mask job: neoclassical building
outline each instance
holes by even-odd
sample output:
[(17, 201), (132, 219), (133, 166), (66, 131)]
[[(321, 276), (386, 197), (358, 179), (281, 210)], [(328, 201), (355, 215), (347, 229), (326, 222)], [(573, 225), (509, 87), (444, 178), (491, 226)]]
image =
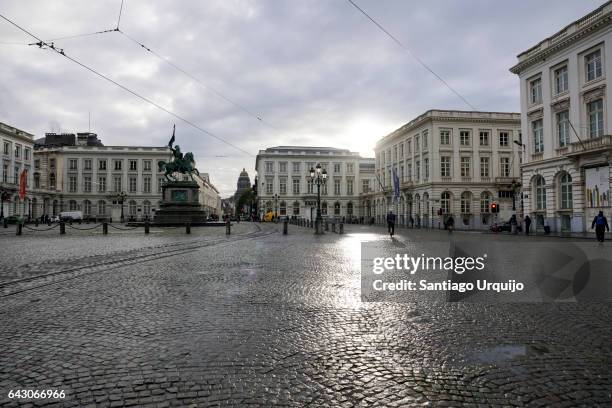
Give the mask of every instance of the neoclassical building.
[(610, 188), (612, 156), (612, 136), (609, 129), (612, 124), (612, 109), (608, 109), (608, 101), (612, 100), (612, 91), (607, 85), (607, 78), (612, 78), (612, 63), (606, 62), (612, 55), (612, 1), (607, 3), (518, 55), (518, 63), (509, 70), (520, 77), (521, 119), (526, 153), (522, 167), (522, 178), (524, 194), (525, 211), (533, 215), (539, 228), (547, 225), (554, 231), (582, 232), (590, 229), (591, 220), (599, 210), (603, 210), (610, 219)]
[[(413, 224), (417, 226), (438, 228), (449, 215), (454, 216), (456, 229), (487, 229), (493, 221), (506, 221), (514, 213), (521, 214), (519, 172), (521, 157), (521, 142), (520, 117), (519, 113), (472, 112), (441, 110), (429, 110), (378, 141), (375, 148), (375, 192), (369, 199), (374, 202), (372, 215), (378, 223), (385, 223), (385, 213), (392, 209), (398, 216), (397, 222), (401, 225)], [(395, 171), (401, 189), (399, 197), (395, 197), (393, 180)], [(500, 213), (496, 215), (491, 214), (490, 209), (493, 202), (499, 203)]]
[(369, 191), (373, 183), (373, 167), (369, 172), (368, 165), (373, 165), (374, 159), (362, 158), (358, 153), (343, 149), (325, 147), (279, 146), (260, 150), (256, 158), (258, 206), (260, 218), (269, 211), (277, 212), (281, 216), (294, 216), (314, 220), (316, 215), (317, 187), (310, 182), (310, 169), (319, 164), (326, 169), (328, 175), (326, 184), (321, 187), (321, 211), (324, 218), (342, 217), (357, 218), (365, 215), (360, 195), (364, 190)]
[[(56, 215), (61, 211), (80, 210), (86, 218), (111, 218), (119, 221), (123, 206), (125, 219), (141, 219), (153, 216), (161, 198), (161, 186), (164, 174), (159, 172), (157, 163), (161, 160), (168, 161), (172, 157), (168, 147), (123, 146), (104, 146), (95, 133), (63, 134), (47, 133), (44, 138), (36, 140), (35, 147), (33, 183), (35, 189), (42, 189), (51, 193), (42, 203), (41, 213)], [(125, 197), (122, 204), (118, 195), (125, 192)]]

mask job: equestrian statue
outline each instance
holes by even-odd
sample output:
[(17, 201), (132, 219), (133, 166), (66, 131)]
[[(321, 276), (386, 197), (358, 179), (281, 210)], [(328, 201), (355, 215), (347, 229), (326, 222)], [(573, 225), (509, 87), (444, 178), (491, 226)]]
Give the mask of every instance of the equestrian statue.
[(171, 162), (159, 161), (158, 164), (158, 168), (159, 172), (165, 171), (164, 172), (165, 179), (169, 182), (178, 181), (174, 174), (176, 173), (181, 174), (188, 174), (193, 182), (194, 180), (193, 173), (200, 175), (195, 165), (194, 157), (192, 152), (182, 153), (179, 145), (173, 146), (175, 139), (175, 127), (174, 125), (173, 134), (168, 144), (168, 145), (173, 155)]

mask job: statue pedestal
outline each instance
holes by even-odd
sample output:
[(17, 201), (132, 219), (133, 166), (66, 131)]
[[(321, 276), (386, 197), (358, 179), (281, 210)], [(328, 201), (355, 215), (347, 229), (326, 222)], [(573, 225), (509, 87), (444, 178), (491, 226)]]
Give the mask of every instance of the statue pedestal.
[(153, 222), (158, 225), (175, 226), (182, 225), (189, 223), (193, 225), (206, 224), (206, 213), (201, 208), (199, 201), (199, 185), (194, 181), (172, 181), (165, 183), (162, 187), (162, 200), (160, 204), (160, 208), (156, 211)]

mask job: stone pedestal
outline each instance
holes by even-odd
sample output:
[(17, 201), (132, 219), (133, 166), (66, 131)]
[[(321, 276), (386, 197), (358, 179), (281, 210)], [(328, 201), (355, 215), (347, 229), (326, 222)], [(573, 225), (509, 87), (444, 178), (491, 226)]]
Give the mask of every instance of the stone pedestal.
[(206, 223), (206, 213), (201, 208), (199, 201), (199, 185), (194, 181), (173, 181), (165, 183), (162, 187), (162, 200), (159, 208), (154, 217), (154, 224), (161, 225), (182, 225), (189, 223), (192, 225), (200, 225)]

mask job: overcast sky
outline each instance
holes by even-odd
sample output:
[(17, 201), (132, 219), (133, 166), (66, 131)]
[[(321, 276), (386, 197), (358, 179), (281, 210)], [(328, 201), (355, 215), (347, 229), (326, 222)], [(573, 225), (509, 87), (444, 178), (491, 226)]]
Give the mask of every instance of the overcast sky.
[[(255, 156), (260, 149), (280, 145), (313, 145), (347, 148), (372, 157), (375, 141), (430, 108), (469, 109), (460, 100), (345, 0), (166, 0), (162, 1), (125, 0), (119, 28), (201, 80), (209, 89), (182, 74), (117, 32), (56, 41), (65, 53), (252, 154), (246, 154), (212, 138), (100, 78), (53, 52), (23, 45), (34, 40), (0, 19), (0, 121), (42, 137), (47, 131), (87, 131), (91, 111), (91, 132), (96, 132), (106, 145), (166, 145), (175, 122), (177, 126), (177, 142), (184, 151), (193, 151), (200, 171), (208, 172), (224, 197), (234, 192), (239, 171), (245, 167), (253, 180)], [(602, 4), (603, 0), (523, 0), (519, 1), (457, 0), (398, 1), (354, 0), (444, 78), (480, 111), (520, 111), (518, 79), (507, 70), (516, 63), (516, 55)], [(76, 0), (0, 0), (0, 13), (45, 39), (115, 28), (122, 0), (86, 1)], [(264, 120), (259, 120), (210, 91), (211, 87)]]

